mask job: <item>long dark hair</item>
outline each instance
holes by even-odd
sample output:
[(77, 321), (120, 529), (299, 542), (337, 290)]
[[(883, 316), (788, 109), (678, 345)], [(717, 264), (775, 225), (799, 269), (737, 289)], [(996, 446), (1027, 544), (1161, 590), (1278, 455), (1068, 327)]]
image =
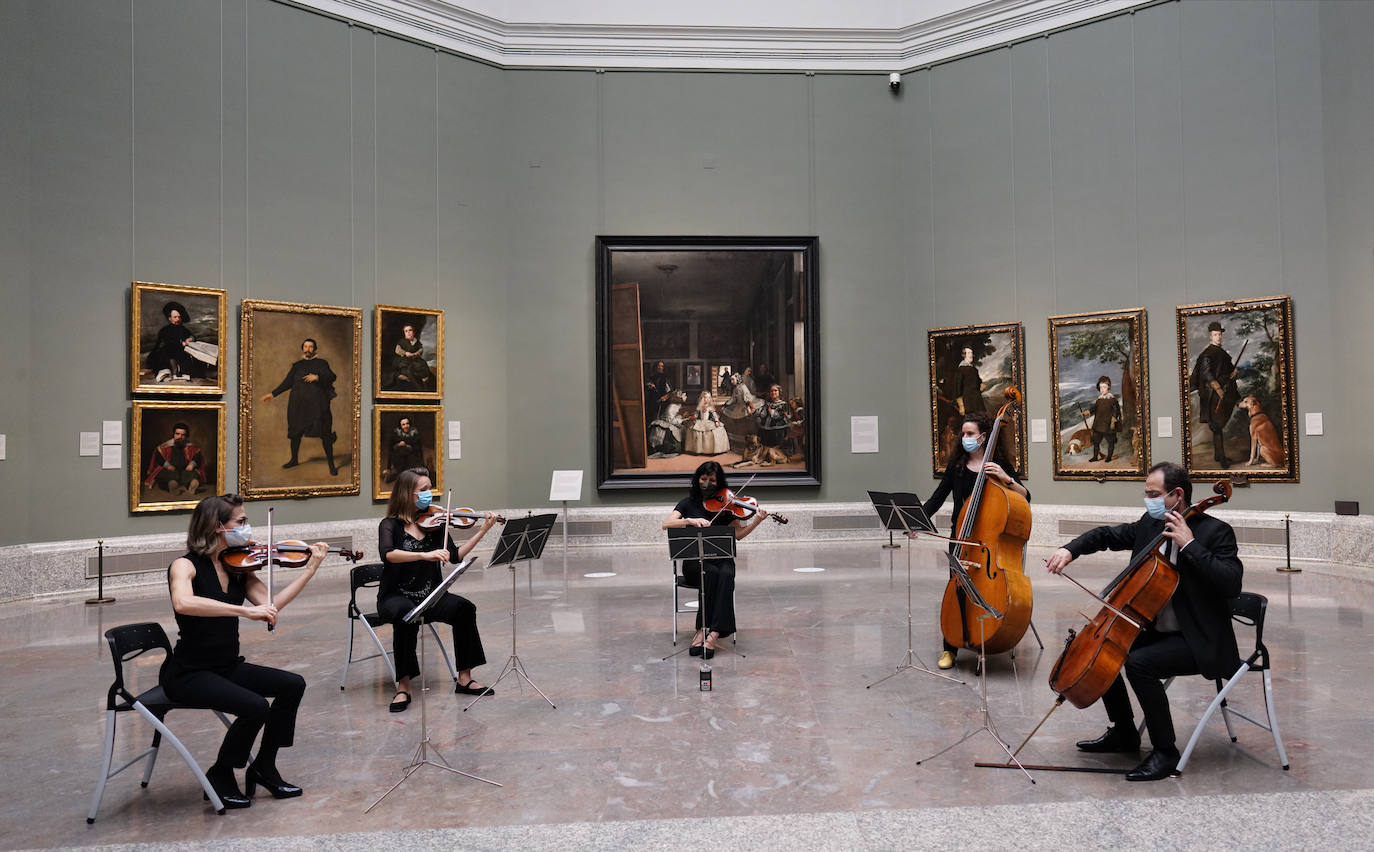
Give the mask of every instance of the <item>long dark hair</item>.
[(418, 511), (413, 499), (417, 482), (423, 477), (427, 479), (430, 475), (428, 469), (416, 467), (402, 471), (397, 477), (387, 504), (386, 512), (388, 517), (396, 517), (407, 523), (413, 522), (416, 518)]
[(710, 473), (714, 473), (718, 490), (727, 488), (726, 474), (722, 466), (717, 461), (707, 461), (699, 465), (692, 477), (690, 487), (690, 494), (693, 499), (700, 501), (704, 501), (706, 497), (713, 496), (702, 493), (699, 481), (701, 477)]
[[(961, 466), (966, 465), (970, 454), (962, 447), (962, 426), (966, 423), (974, 423), (984, 437), (990, 438), (995, 416), (987, 412), (973, 412), (962, 417), (960, 421), (960, 433), (956, 435), (956, 444), (948, 462), (948, 466), (956, 470)], [(994, 461), (1009, 473), (1018, 473), (1006, 447), (1006, 438), (1010, 434), (1003, 429), (998, 444), (990, 455), (985, 449), (984, 459)], [(1003, 426), (1010, 426), (1005, 420)]]
[(221, 526), (229, 521), (237, 508), (243, 505), (244, 499), (239, 494), (226, 494), (206, 497), (199, 502), (193, 510), (187, 536), (187, 550), (207, 557), (213, 550), (218, 540)]

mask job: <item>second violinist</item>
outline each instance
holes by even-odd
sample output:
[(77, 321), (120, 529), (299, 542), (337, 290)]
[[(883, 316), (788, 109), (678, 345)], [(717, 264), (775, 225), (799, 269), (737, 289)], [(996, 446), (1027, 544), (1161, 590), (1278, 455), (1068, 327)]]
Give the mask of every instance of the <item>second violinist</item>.
[[(973, 491), (979, 472), (986, 469), (987, 476), (1029, 501), (1030, 493), (1020, 481), (1002, 446), (989, 453), (986, 445), (993, 426), (993, 415), (981, 411), (965, 414), (961, 424), (960, 444), (950, 455), (942, 480), (932, 495), (923, 505), (923, 511), (931, 518), (953, 492), (952, 524), (957, 524), (960, 512)], [(939, 669), (951, 669), (955, 664), (958, 648), (945, 639), (937, 664)], [(951, 543), (950, 549), (953, 553), (957, 546)], [(952, 526), (951, 536), (957, 532)]]
[[(402, 713), (411, 703), (411, 678), (421, 673), (416, 651), (420, 625), (404, 623), (403, 617), (442, 582), (441, 564), (463, 561), (496, 521), (496, 515), (485, 512), (475, 534), (460, 545), (450, 537), (445, 549), (443, 527), (426, 531), (416, 521), (433, 503), (432, 484), (426, 468), (412, 468), (399, 473), (387, 505), (387, 515), (379, 525), (379, 554), (384, 566), (378, 592), (378, 614), (393, 625), (393, 642), (398, 688), (389, 710)], [(494, 691), (473, 681), (471, 669), (487, 663), (476, 623), (476, 607), (470, 600), (448, 592), (429, 611), (425, 620), (451, 624), (453, 632), (453, 662), (459, 673), (455, 692), (474, 695), (490, 694)]]
[[(703, 598), (705, 613), (697, 612), (697, 631), (689, 651), (689, 655), (713, 658), (718, 639), (730, 636), (736, 630), (734, 606), (735, 566), (733, 559), (705, 559)], [(727, 488), (725, 471), (718, 462), (708, 461), (701, 464), (694, 473), (688, 496), (679, 502), (662, 525), (662, 529), (732, 525), (736, 541), (742, 539), (755, 529), (770, 514), (760, 507), (748, 520), (735, 518), (728, 510), (713, 513), (705, 508), (706, 499)], [(702, 566), (696, 559), (683, 562), (684, 577), (702, 582)]]

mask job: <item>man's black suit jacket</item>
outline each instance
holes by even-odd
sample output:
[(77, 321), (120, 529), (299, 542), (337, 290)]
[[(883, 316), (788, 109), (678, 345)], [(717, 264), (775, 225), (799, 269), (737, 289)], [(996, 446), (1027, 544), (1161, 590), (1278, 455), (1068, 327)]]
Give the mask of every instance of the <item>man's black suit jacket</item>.
[[(1195, 538), (1178, 556), (1179, 585), (1171, 600), (1186, 642), (1193, 653), (1203, 675), (1211, 679), (1230, 677), (1240, 664), (1231, 618), (1230, 601), (1241, 593), (1243, 566), (1238, 557), (1235, 535), (1230, 525), (1207, 514), (1200, 514), (1188, 524)], [(1134, 523), (1094, 528), (1064, 546), (1075, 557), (1105, 550), (1131, 550), (1133, 558), (1150, 546), (1164, 529), (1164, 521), (1153, 519), (1147, 513)]]

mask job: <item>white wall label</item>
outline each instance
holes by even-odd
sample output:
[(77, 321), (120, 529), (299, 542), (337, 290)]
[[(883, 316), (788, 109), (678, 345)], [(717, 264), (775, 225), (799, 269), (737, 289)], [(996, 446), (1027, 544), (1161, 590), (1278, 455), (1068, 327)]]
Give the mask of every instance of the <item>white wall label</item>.
[(122, 444), (122, 421), (116, 420), (107, 420), (102, 422), (102, 443), (107, 445), (116, 444)]
[(449, 441), (450, 440), (461, 440), (461, 422), (457, 420), (452, 420), (447, 423)]
[(555, 470), (552, 474), (550, 494), (549, 499), (553, 501), (576, 501), (580, 500), (583, 475), (583, 470)]
[(461, 440), (450, 440), (447, 442), (448, 446), (448, 460), (461, 460)]
[(85, 457), (94, 457), (100, 455), (100, 433), (96, 432), (79, 432), (79, 455)]
[(105, 470), (117, 470), (122, 468), (122, 445), (105, 445), (101, 454), (102, 460), (101, 467)]
[(851, 453), (879, 453), (879, 435), (878, 418), (874, 416), (851, 416)]
[(1318, 436), (1323, 435), (1323, 416), (1322, 412), (1307, 412), (1305, 415), (1305, 434), (1311, 436)]
[(1173, 421), (1172, 417), (1162, 416), (1157, 418), (1157, 437), (1164, 438), (1171, 438), (1173, 435)]
[(1047, 422), (1045, 418), (1035, 418), (1030, 421), (1031, 429), (1031, 434), (1030, 441), (1036, 443), (1048, 443)]
[(5, 460), (6, 456), (6, 437), (4, 434), (0, 434), (0, 460)]

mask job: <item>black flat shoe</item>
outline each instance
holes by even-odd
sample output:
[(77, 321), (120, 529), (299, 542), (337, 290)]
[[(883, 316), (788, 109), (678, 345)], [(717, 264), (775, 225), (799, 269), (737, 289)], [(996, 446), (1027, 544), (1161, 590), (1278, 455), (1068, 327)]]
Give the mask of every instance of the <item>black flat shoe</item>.
[(247, 769), (245, 781), (245, 791), (249, 797), (253, 796), (258, 785), (263, 786), (275, 800), (302, 796), (303, 791), (301, 787), (283, 781), (275, 767), (267, 769), (259, 768), (256, 764), (252, 764)]
[(691, 645), (688, 650), (689, 656), (702, 656), (703, 650), (703, 646), (699, 645)]
[(713, 658), (715, 654), (715, 649), (711, 648), (707, 648), (703, 647), (701, 655), (704, 660), (709, 660)]
[(1156, 749), (1136, 768), (1127, 773), (1125, 777), (1127, 781), (1138, 782), (1162, 780), (1176, 774), (1179, 756), (1176, 751), (1170, 754)]
[[(206, 777), (225, 808), (230, 809), (246, 808), (252, 805), (252, 800), (241, 792), (234, 777), (232, 770), (221, 772), (213, 767), (206, 772)], [(208, 800), (208, 795), (203, 797)]]
[(470, 680), (467, 684), (457, 683), (455, 686), (455, 693), (459, 694), (478, 695), (484, 695), (491, 696), (495, 694), (493, 689), (489, 687), (483, 687), (474, 685)]
[(393, 699), (389, 706), (389, 711), (393, 713), (397, 713), (405, 711), (411, 703), (411, 694), (404, 690), (398, 690), (395, 696), (404, 696), (404, 700), (398, 702)]
[(1080, 741), (1076, 743), (1077, 748), (1085, 752), (1094, 753), (1121, 753), (1138, 752), (1140, 747), (1139, 736), (1133, 728), (1122, 726), (1112, 726), (1102, 735), (1095, 739)]

